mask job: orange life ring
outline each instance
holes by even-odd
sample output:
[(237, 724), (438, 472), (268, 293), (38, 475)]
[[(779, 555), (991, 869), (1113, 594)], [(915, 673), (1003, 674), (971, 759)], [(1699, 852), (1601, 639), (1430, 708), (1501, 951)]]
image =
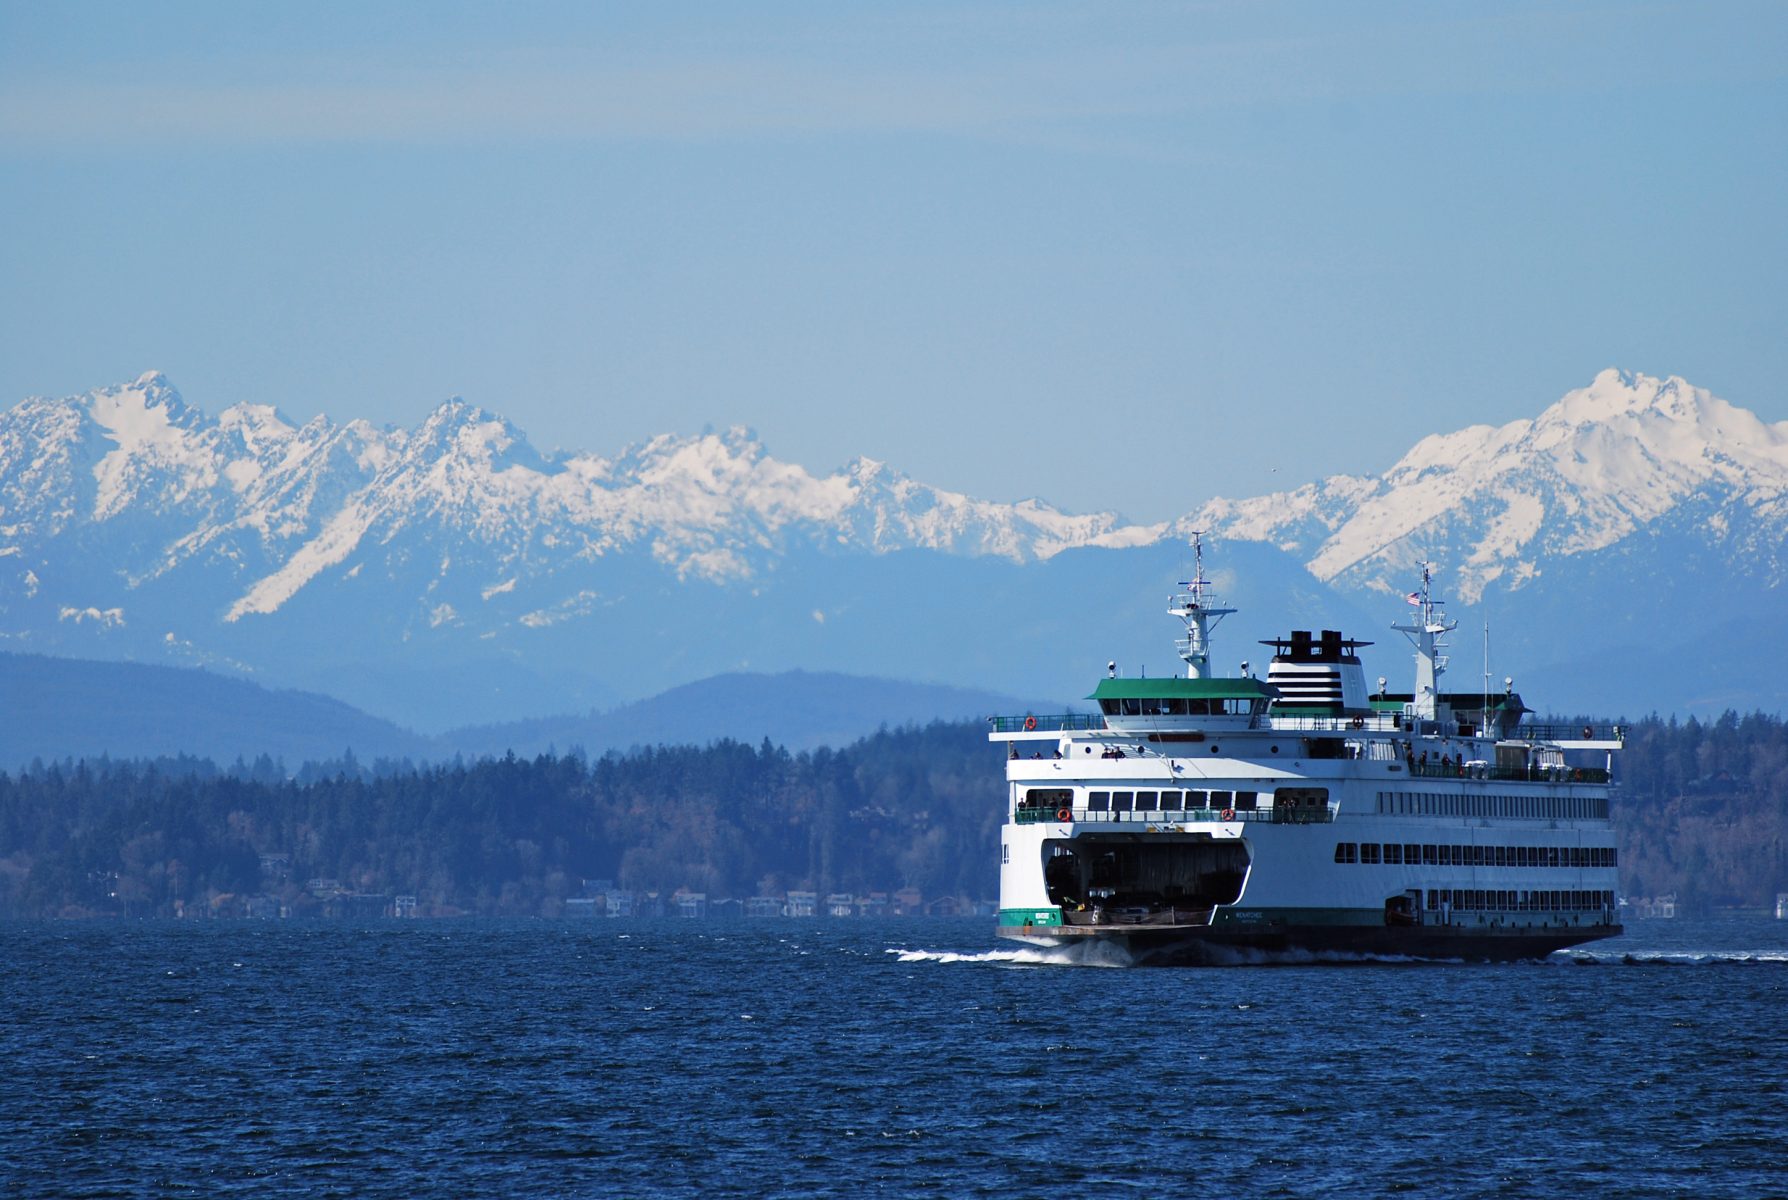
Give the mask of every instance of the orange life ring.
[(1071, 822), (1073, 818), (1071, 810), (1065, 807), (1058, 810), (1056, 816), (1058, 821), (1063, 822)]
[(1037, 728), (1037, 723), (1034, 716), (1029, 716), (1025, 719), (1024, 726), (1025, 731), (1033, 731)]
[(1221, 814), (1222, 821), (1230, 821), (1234, 819), (1235, 814), (1233, 809), (1229, 808), (1225, 808)]

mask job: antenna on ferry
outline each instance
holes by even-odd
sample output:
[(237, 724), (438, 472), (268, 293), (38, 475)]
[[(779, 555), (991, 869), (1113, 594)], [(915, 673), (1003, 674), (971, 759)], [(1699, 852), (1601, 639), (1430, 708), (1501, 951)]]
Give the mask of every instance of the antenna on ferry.
[(1393, 624), (1391, 628), (1406, 635), (1415, 646), (1416, 678), (1412, 708), (1413, 716), (1423, 720), (1435, 720), (1438, 714), (1438, 679), (1445, 671), (1448, 660), (1440, 651), (1445, 647), (1444, 635), (1455, 629), (1458, 621), (1445, 618), (1441, 612), (1443, 603), (1431, 596), (1431, 564), (1423, 561), (1421, 591), (1408, 594), (1407, 601), (1419, 610), (1419, 618), (1412, 624)]
[(1483, 707), (1481, 721), (1483, 727), (1488, 728), (1490, 724), (1490, 696), (1492, 680), (1489, 655), (1489, 622), (1486, 614), (1483, 621)]
[(1187, 663), (1186, 677), (1195, 679), (1210, 677), (1209, 632), (1223, 617), (1237, 610), (1224, 606), (1212, 596), (1208, 596), (1210, 585), (1203, 572), (1202, 553), (1202, 531), (1191, 531), (1191, 542), (1195, 558), (1194, 579), (1180, 582), (1187, 591), (1177, 593), (1171, 598), (1169, 612), (1186, 623), (1186, 635), (1176, 643), (1180, 656)]

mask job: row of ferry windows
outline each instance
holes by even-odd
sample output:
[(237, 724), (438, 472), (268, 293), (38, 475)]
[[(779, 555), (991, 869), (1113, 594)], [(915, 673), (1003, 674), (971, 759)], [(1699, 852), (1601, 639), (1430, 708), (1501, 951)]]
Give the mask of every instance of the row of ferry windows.
[(1108, 716), (1246, 716), (1256, 711), (1256, 705), (1264, 711), (1265, 701), (1252, 699), (1226, 699), (1142, 698), (1108, 699), (1100, 700), (1101, 711)]
[[(1095, 790), (1087, 793), (1086, 810), (1090, 812), (1145, 812), (1220, 809), (1253, 810), (1259, 806), (1259, 793), (1255, 791), (1152, 790), (1130, 791)], [(1033, 808), (1070, 807), (1074, 793), (1069, 789), (1029, 789), (1026, 794), (1026, 805)]]
[(1336, 847), (1334, 862), (1345, 863), (1403, 865), (1549, 867), (1617, 867), (1617, 851), (1611, 847), (1543, 847), (1489, 845), (1369, 843), (1339, 842)]
[(1608, 817), (1608, 800), (1604, 797), (1539, 795), (1506, 795), (1460, 792), (1382, 791), (1377, 793), (1377, 811), (1382, 814), (1392, 814), (1547, 819), (1593, 819)]
[(1445, 908), (1458, 911), (1557, 911), (1609, 909), (1616, 903), (1612, 890), (1428, 889), (1426, 905), (1429, 910)]

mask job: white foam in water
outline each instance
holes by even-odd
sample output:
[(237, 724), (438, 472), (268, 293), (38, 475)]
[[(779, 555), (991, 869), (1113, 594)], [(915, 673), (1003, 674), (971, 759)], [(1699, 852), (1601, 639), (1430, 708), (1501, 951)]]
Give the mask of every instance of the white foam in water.
[[(1066, 946), (964, 952), (889, 949), (886, 953), (896, 955), (900, 962), (972, 963), (1026, 966), (1063, 966), (1125, 968), (1136, 965), (1136, 959), (1116, 944), (1103, 941), (1089, 941)], [(1274, 950), (1215, 946), (1207, 948), (1208, 966), (1300, 965), (1362, 963), (1410, 963), (1460, 961), (1335, 951)]]
[(1694, 965), (1717, 964), (1788, 964), (1788, 955), (1778, 950), (1764, 951), (1721, 950), (1636, 951), (1615, 949), (1593, 950), (1576, 949), (1554, 955), (1552, 961), (1584, 963), (1603, 965)]
[(1033, 947), (993, 950), (971, 953), (940, 951), (889, 949), (887, 953), (896, 955), (899, 962), (964, 963), (1027, 966), (1063, 966), (1121, 968), (1132, 966), (1130, 956), (1119, 947), (1109, 943), (1097, 942), (1055, 947)]

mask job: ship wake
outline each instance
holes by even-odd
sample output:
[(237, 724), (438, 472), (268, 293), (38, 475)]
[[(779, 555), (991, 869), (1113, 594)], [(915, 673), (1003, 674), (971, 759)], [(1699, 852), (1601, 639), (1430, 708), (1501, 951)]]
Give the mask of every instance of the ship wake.
[(1577, 950), (1554, 956), (1552, 960), (1583, 966), (1684, 966), (1737, 965), (1788, 966), (1788, 954), (1779, 950), (1759, 951), (1731, 950), (1691, 950), (1639, 952)]
[(886, 951), (902, 963), (980, 964), (1007, 967), (1076, 967), (1125, 968), (1135, 965), (1132, 956), (1121, 946), (1100, 942), (1060, 946), (991, 950), (973, 953), (892, 948)]

